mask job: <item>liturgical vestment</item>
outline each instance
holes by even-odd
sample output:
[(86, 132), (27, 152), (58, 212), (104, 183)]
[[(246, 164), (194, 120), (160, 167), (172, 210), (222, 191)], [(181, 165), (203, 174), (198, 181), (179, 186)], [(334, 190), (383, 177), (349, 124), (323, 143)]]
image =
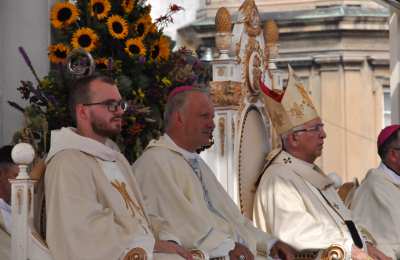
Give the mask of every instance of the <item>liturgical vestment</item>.
[(382, 163), (377, 169), (371, 169), (356, 192), (351, 203), (351, 208), (355, 219), (369, 230), (376, 240), (378, 249), (394, 259), (400, 259), (400, 208), (399, 204), (400, 200), (400, 177)]
[(158, 140), (153, 140), (148, 146), (143, 154), (133, 165), (134, 173), (141, 189), (150, 218), (156, 233), (164, 239), (177, 241), (185, 247), (199, 249), (208, 254), (228, 241), (239, 242), (244, 244), (257, 256), (257, 251), (266, 253), (276, 240), (260, 230), (255, 228), (249, 219), (245, 218), (204, 161), (197, 155), (199, 169), (198, 173), (184, 155), (183, 149), (178, 146), (165, 134)]
[[(130, 165), (123, 155), (116, 150), (116, 145), (109, 140), (105, 145), (92, 139), (81, 136), (72, 128), (64, 128), (60, 130), (52, 131), (50, 151), (46, 160), (47, 166), (45, 177), (46, 207), (47, 217), (47, 234), (46, 239), (53, 258), (59, 260), (82, 259), (89, 260), (113, 260), (122, 259), (133, 248), (138, 247), (143, 248), (151, 260), (155, 240), (143, 204), (142, 198)], [(182, 259), (180, 256), (170, 255), (161, 256), (156, 254), (153, 258), (172, 259)]]
[[(299, 250), (312, 249), (324, 249), (334, 244), (341, 245), (345, 251), (347, 260), (350, 256), (353, 240), (345, 221), (351, 221), (351, 213), (344, 205), (333, 186), (332, 182), (317, 166), (298, 159), (283, 150), (265, 170), (256, 192), (254, 207), (254, 220), (257, 226), (270, 233)], [(363, 244), (364, 242), (356, 227), (355, 231)]]

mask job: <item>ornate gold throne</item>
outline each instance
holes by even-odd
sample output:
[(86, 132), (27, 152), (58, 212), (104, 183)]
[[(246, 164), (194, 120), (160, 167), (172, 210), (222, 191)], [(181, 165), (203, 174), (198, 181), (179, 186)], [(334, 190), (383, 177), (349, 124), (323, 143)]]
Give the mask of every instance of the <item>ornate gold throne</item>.
[[(213, 80), (211, 84), (211, 95), (215, 106), (216, 114), (215, 118), (216, 126), (214, 134), (214, 146), (201, 155), (212, 168), (220, 182), (238, 205), (245, 216), (252, 220), (253, 212), (253, 204), (257, 181), (265, 165), (267, 156), (273, 149), (280, 147), (280, 142), (271, 125), (269, 117), (264, 106), (264, 101), (260, 93), (259, 83), (261, 79), (270, 78), (273, 89), (282, 89), (278, 82), (282, 82), (277, 72), (274, 62), (278, 55), (278, 41), (279, 37), (278, 28), (274, 21), (267, 21), (262, 27), (260, 16), (254, 0), (245, 0), (239, 9), (237, 19), (234, 23), (233, 30), (231, 30), (231, 16), (226, 8), (220, 8), (215, 17), (216, 31), (216, 46), (219, 52), (219, 57), (212, 61), (213, 71)], [(300, 252), (295, 259), (344, 259), (344, 250), (340, 247), (333, 245), (327, 249)]]

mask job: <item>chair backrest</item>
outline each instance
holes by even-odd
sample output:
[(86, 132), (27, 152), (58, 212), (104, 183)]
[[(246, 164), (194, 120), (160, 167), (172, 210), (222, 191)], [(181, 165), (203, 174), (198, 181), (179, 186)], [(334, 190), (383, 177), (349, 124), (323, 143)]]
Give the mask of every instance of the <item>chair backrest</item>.
[(33, 194), (34, 206), (33, 204), (34, 212), (33, 225), (34, 229), (35, 237), (40, 238), (44, 244), (47, 244), (43, 241), (46, 241), (46, 212), (45, 197), (44, 176), (46, 168), (44, 159), (35, 159), (32, 166), (29, 174), (31, 179), (36, 181), (34, 187), (34, 196)]
[(256, 183), (260, 175), (264, 165), (266, 156), (271, 149), (270, 130), (269, 124), (263, 111), (263, 107), (252, 104), (245, 108), (239, 122), (238, 144), (239, 144), (237, 157), (238, 181), (240, 207), (243, 214), (250, 219), (252, 219), (254, 198), (256, 190)]
[(357, 178), (356, 178), (351, 182), (347, 182), (342, 185), (338, 190), (338, 193), (340, 197), (344, 203), (348, 208), (351, 206), (351, 202), (355, 193), (355, 192), (359, 186), (359, 182)]

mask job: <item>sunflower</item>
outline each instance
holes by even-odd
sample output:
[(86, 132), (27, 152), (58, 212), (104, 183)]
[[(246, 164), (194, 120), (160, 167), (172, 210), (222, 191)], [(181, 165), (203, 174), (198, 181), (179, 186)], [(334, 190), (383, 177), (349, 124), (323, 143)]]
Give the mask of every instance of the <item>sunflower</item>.
[(132, 57), (135, 55), (144, 56), (146, 53), (146, 49), (141, 39), (142, 38), (130, 38), (132, 39), (128, 39), (125, 43), (126, 47), (125, 48), (125, 52), (128, 53), (129, 56)]
[(57, 43), (59, 44), (51, 45), (48, 48), (49, 53), (48, 54), (50, 62), (57, 64), (58, 63), (64, 63), (69, 52), (69, 47), (64, 44), (60, 43)]
[(128, 33), (128, 25), (125, 19), (118, 15), (114, 15), (110, 17), (109, 17), (107, 21), (107, 24), (109, 32), (111, 35), (113, 37), (117, 39), (123, 39), (127, 37)]
[(79, 11), (75, 5), (71, 3), (67, 2), (61, 2), (53, 5), (51, 9), (51, 13), (50, 17), (51, 23), (52, 24), (54, 28), (59, 29), (66, 27), (76, 22), (78, 18), (79, 14)]
[(107, 0), (91, 0), (90, 11), (91, 9), (91, 15), (96, 17), (99, 20), (101, 20), (107, 17), (111, 9), (111, 5), (109, 1)]
[(121, 6), (122, 6), (125, 12), (126, 13), (130, 13), (134, 9), (136, 0), (122, 0)]
[(96, 46), (98, 39), (98, 35), (91, 28), (83, 27), (74, 32), (72, 36), (71, 45), (75, 48), (81, 48), (88, 52), (91, 52)]
[(159, 40), (154, 43), (151, 49), (150, 57), (152, 60), (156, 60), (159, 61), (168, 59), (170, 52), (170, 42), (168, 38), (164, 36), (161, 36)]
[(101, 70), (107, 70), (109, 67), (110, 61), (109, 63), (109, 58), (100, 58), (96, 59), (96, 68), (97, 68)]
[(150, 15), (148, 14), (146, 15), (141, 17), (137, 22), (132, 25), (132, 29), (133, 33), (137, 35), (138, 37), (142, 37), (146, 35), (147, 33), (156, 31), (156, 27), (155, 26), (152, 22), (152, 19)]

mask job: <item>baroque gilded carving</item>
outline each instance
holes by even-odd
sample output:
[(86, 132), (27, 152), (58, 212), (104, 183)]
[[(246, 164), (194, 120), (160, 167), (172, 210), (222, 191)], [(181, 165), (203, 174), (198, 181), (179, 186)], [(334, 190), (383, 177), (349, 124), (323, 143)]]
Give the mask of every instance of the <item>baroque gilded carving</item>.
[(217, 32), (215, 36), (215, 40), (216, 46), (222, 56), (221, 58), (227, 58), (231, 44), (232, 38), (231, 28), (232, 26), (232, 20), (229, 11), (224, 7), (220, 7), (222, 8), (219, 8), (215, 17), (215, 21), (216, 29)]
[(210, 88), (210, 92), (213, 103), (217, 106), (239, 106), (242, 97), (241, 88), (241, 82), (225, 81), (216, 81), (210, 83), (211, 87)]
[(221, 153), (221, 157), (225, 156), (224, 155), (225, 143), (225, 119), (224, 117), (220, 117), (218, 122), (219, 132), (220, 138), (219, 136), (220, 141)]
[(248, 90), (249, 94), (254, 96), (259, 94), (260, 91), (259, 86), (259, 81), (265, 66), (263, 50), (259, 43), (256, 39), (251, 37), (245, 47), (246, 51), (244, 55), (243, 68), (243, 77), (245, 84), (245, 88)]
[(17, 200), (17, 204), (18, 214), (21, 214), (23, 199), (23, 188), (22, 186), (20, 187), (16, 187), (17, 189), (16, 196)]
[(260, 27), (261, 21), (260, 16), (256, 5), (254, 1), (255, 0), (246, 0), (242, 5), (239, 11), (244, 15), (243, 20), (245, 27), (246, 33), (251, 37), (255, 37), (259, 35), (262, 31), (261, 25)]
[(32, 208), (32, 190), (30, 189), (28, 189), (28, 213), (30, 213)]
[(264, 29), (263, 33), (265, 46), (265, 53), (267, 54), (265, 58), (266, 60), (266, 64), (268, 64), (268, 62), (269, 58), (270, 58), (274, 59), (278, 57), (279, 53), (278, 43), (279, 39), (279, 29), (275, 21), (273, 20), (268, 20), (264, 25)]
[(145, 250), (142, 248), (136, 247), (132, 249), (128, 252), (124, 258), (124, 260), (147, 260), (147, 254)]
[(232, 20), (229, 12), (227, 8), (223, 7), (219, 8), (216, 14), (215, 19), (216, 31), (219, 33), (229, 33), (231, 32)]

